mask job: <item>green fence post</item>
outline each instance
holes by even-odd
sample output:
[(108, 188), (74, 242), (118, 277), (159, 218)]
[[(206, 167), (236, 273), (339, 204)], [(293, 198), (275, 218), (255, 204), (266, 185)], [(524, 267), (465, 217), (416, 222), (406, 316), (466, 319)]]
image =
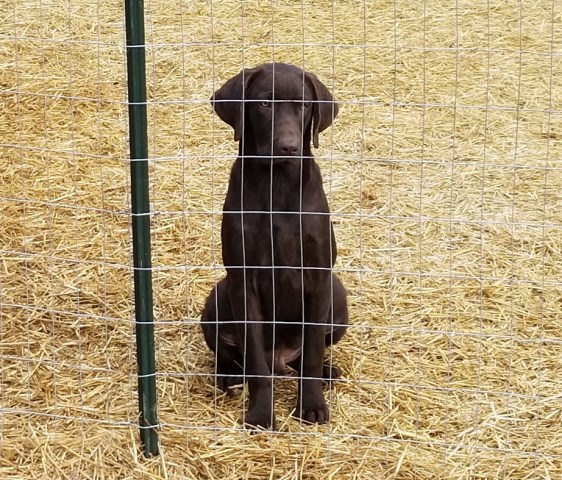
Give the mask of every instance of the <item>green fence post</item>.
[(158, 454), (155, 363), (151, 258), (150, 231), (150, 211), (149, 196), (146, 88), (145, 43), (144, 24), (144, 6), (142, 0), (125, 0), (127, 51), (127, 64), (130, 148), (131, 164), (132, 229), (133, 245), (136, 331), (138, 378), (138, 390), (140, 409), (140, 432), (144, 453), (148, 457)]

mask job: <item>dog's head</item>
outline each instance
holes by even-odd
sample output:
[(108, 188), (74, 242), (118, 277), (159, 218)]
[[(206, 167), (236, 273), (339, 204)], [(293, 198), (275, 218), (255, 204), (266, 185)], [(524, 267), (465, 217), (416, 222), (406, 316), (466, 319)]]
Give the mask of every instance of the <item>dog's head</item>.
[(316, 149), (319, 145), (318, 134), (331, 125), (339, 109), (328, 89), (316, 76), (291, 65), (280, 63), (271, 63), (244, 70), (226, 82), (212, 97), (213, 106), (219, 117), (234, 129), (234, 139), (251, 145), (252, 155), (284, 157), (302, 156), (304, 151), (309, 150), (311, 139)]

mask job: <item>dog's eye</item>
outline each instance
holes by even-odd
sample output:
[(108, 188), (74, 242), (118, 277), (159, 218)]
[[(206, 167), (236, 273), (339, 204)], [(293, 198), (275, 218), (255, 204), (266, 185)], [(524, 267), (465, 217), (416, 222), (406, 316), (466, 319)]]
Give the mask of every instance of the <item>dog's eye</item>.
[(303, 103), (299, 104), (299, 108), (302, 109), (306, 110), (307, 109), (310, 107), (310, 103), (306, 102), (301, 102)]
[(271, 107), (271, 102), (267, 101), (262, 101), (261, 104), (262, 107), (269, 108)]

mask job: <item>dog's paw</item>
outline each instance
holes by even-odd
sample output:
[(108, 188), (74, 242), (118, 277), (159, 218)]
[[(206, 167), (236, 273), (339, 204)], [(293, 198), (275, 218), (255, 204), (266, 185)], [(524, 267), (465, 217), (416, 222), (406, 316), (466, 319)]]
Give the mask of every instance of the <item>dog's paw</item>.
[(311, 400), (312, 399), (305, 399), (301, 402), (299, 399), (296, 409), (295, 416), (305, 422), (313, 424), (313, 423), (326, 424), (329, 420), (329, 409), (323, 397)]
[(217, 376), (216, 383), (217, 381), (217, 387), (228, 395), (232, 395), (232, 392), (229, 388), (243, 383), (243, 380), (239, 377), (224, 375), (220, 375), (222, 376)]
[(247, 411), (244, 418), (243, 422), (246, 428), (257, 430), (264, 430), (276, 427), (275, 426), (275, 419), (271, 409), (267, 408), (254, 408)]
[(341, 369), (335, 366), (331, 365), (324, 364), (323, 367), (323, 378), (325, 381), (329, 381), (340, 378), (342, 374), (342, 373)]

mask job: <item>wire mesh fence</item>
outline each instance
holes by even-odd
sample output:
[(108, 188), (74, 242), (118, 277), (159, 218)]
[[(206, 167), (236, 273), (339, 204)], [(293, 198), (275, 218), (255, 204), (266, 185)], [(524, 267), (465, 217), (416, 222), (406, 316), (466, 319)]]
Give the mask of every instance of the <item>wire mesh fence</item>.
[[(561, 382), (562, 126), (562, 8), (553, 0), (530, 2), (279, 1), (167, 2), (151, 0), (145, 4), (153, 280), (158, 402), (161, 457), (144, 460), (138, 447), (138, 409), (134, 327), (124, 15), (123, 4), (111, 1), (3, 0), (0, 9), (3, 28), (0, 37), (1, 256), (0, 297), (0, 471), (3, 478), (137, 478), (510, 478), (558, 478), (562, 472)], [(209, 99), (218, 88), (243, 69), (274, 61), (291, 63), (317, 75), (338, 101), (340, 113), (313, 152), (322, 172), (338, 247), (335, 271), (348, 291), (350, 326), (343, 340), (328, 352), (343, 376), (324, 391), (332, 414), (327, 426), (305, 426), (291, 417), (298, 389), (294, 378), (275, 379), (276, 429), (252, 436), (239, 424), (248, 400), (245, 386), (229, 396), (215, 388), (213, 355), (204, 343), (199, 321), (205, 298), (224, 274), (220, 234), (223, 202), (236, 149), (231, 128), (214, 115)]]

